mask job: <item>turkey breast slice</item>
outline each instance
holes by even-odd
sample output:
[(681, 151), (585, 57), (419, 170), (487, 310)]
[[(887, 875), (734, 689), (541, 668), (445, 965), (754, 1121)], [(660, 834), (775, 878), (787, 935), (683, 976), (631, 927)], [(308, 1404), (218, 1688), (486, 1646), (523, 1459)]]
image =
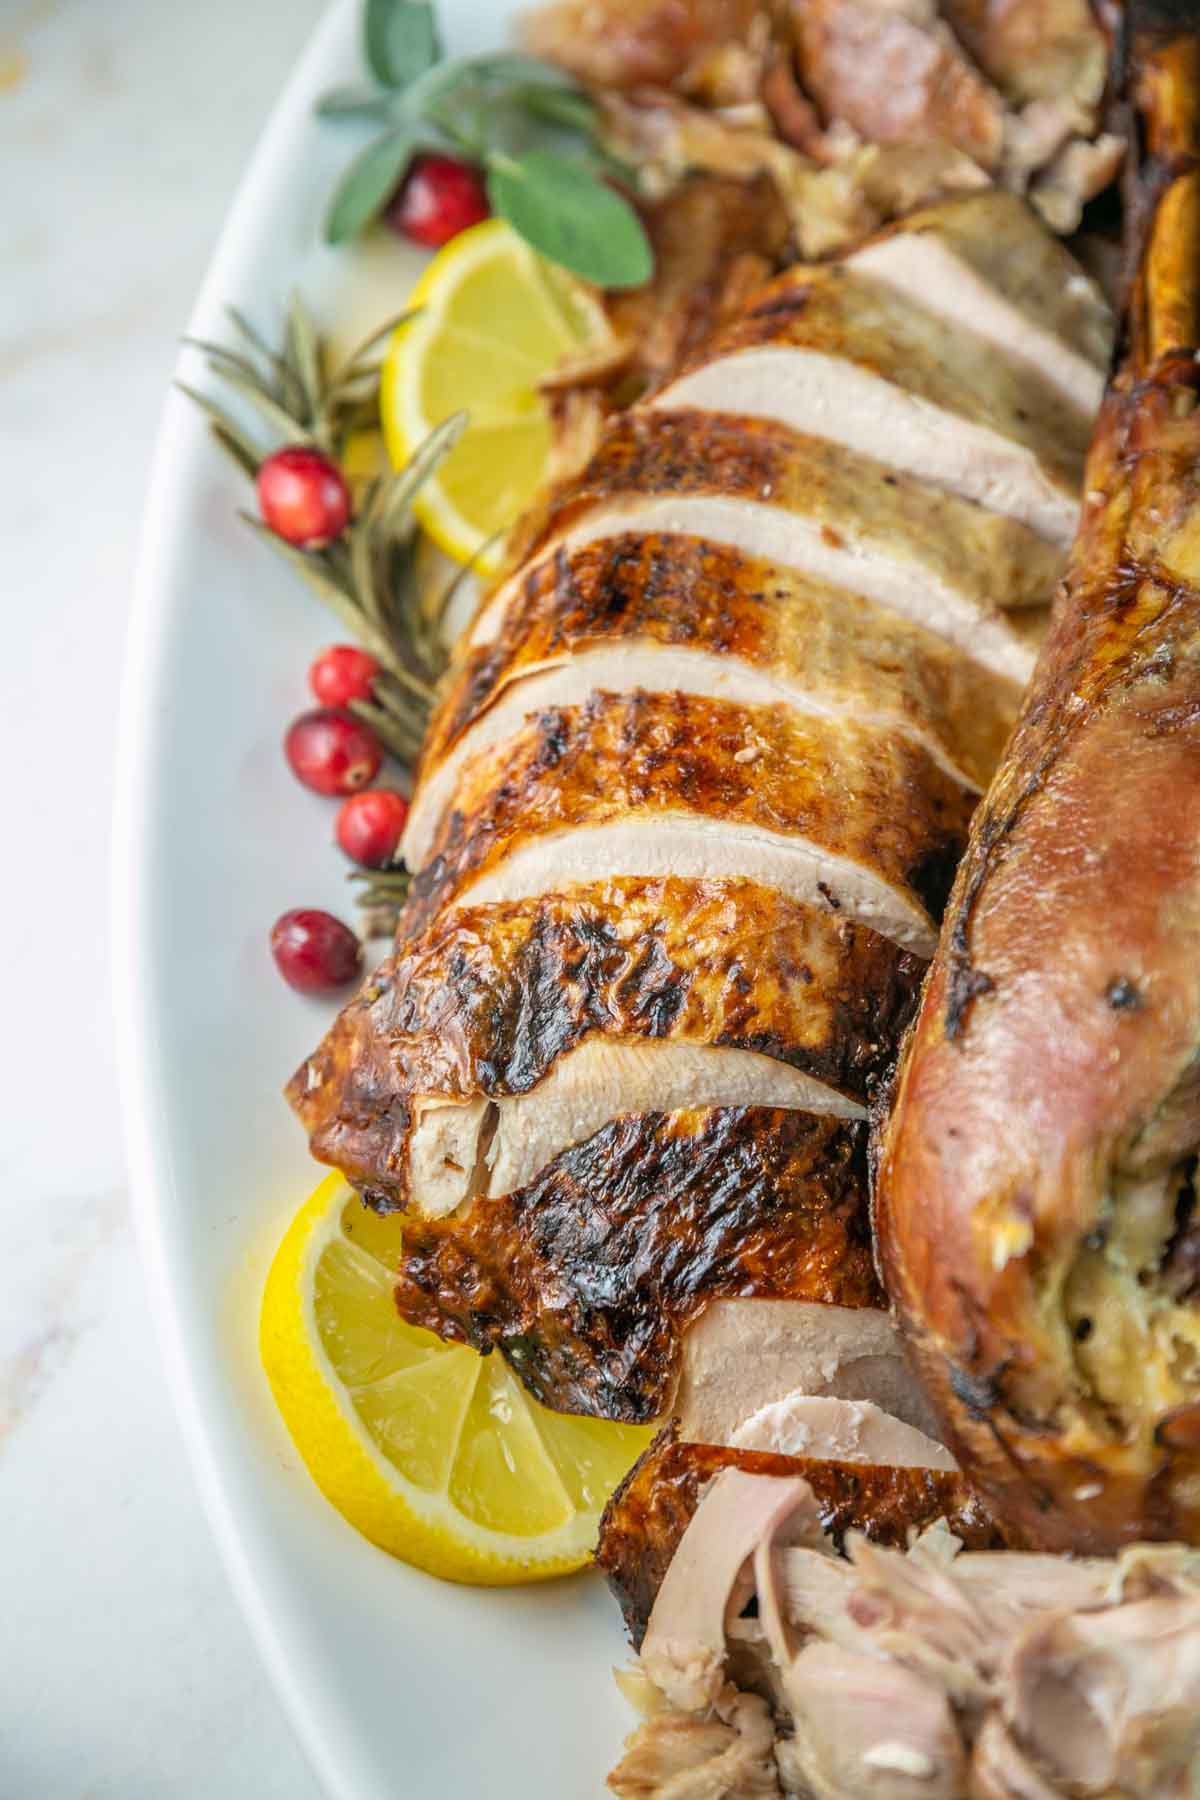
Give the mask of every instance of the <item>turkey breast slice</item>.
[(1083, 460), (1092, 421), (1022, 359), (998, 354), (994, 346), (962, 326), (948, 333), (944, 321), (884, 283), (844, 266), (790, 273), (768, 287), (740, 320), (716, 337), (696, 363), (654, 395), (649, 407), (706, 409), (769, 419), (801, 432), (823, 436), (865, 455), (884, 457), (892, 465), (1029, 525), (1048, 540), (1064, 547), (1071, 542), (1078, 515)]
[(528, 722), (509, 742), (468, 762), (432, 844), (429, 863), (413, 882), (399, 928), (402, 940), (416, 934), (443, 905), (506, 901), (605, 878), (675, 876), (705, 880), (743, 877), (820, 904), (925, 955), (965, 838), (974, 797), (943, 774), (925, 753), (897, 734), (775, 707), (747, 707), (686, 694), (595, 694), (579, 709), (551, 709)]
[(409, 1147), (411, 1200), (416, 1209), (429, 1217), (444, 1217), (475, 1195), (500, 1196), (525, 1186), (564, 1150), (585, 1140), (618, 1115), (696, 1107), (786, 1107), (849, 1119), (866, 1118), (864, 1106), (782, 1062), (750, 1051), (678, 1042), (618, 1043), (594, 1037), (558, 1059), (544, 1079), (528, 1092), (491, 1099), (415, 1098)]
[(394, 1293), (402, 1317), (448, 1338), (511, 1354), (525, 1385), (542, 1403), (559, 1411), (645, 1424), (665, 1416), (677, 1387), (681, 1344), (689, 1326), (716, 1298), (747, 1293), (853, 1307), (880, 1304), (866, 1232), (866, 1175), (861, 1122), (793, 1108), (721, 1107), (617, 1115), (586, 1140), (561, 1152), (524, 1188), (477, 1202), (446, 1218), (432, 1220), (409, 1208)]
[[(685, 1335), (679, 1387), (673, 1404), (683, 1440), (715, 1444), (737, 1444), (736, 1433), (768, 1408), (799, 1395), (869, 1402), (931, 1440), (939, 1438), (935, 1417), (909, 1367), (898, 1332), (888, 1312), (872, 1307), (845, 1307), (803, 1301), (726, 1298), (713, 1301)], [(761, 1428), (771, 1430), (775, 1414)], [(807, 1450), (796, 1454), (821, 1455), (820, 1451)]]
[(431, 722), (402, 848), (409, 868), (422, 867), (435, 825), (466, 760), (508, 737), (529, 716), (550, 706), (577, 705), (596, 690), (683, 691), (758, 704), (779, 703), (896, 729), (922, 746), (946, 774), (977, 791), (987, 784), (1016, 717), (1020, 686), (982, 668), (924, 628), (858, 595), (722, 546), (686, 537), (633, 534), (586, 545), (570, 555), (562, 548), (536, 564), (508, 609), (495, 642), (463, 653)]
[(551, 708), (578, 707), (599, 691), (620, 693), (639, 690), (688, 694), (753, 706), (786, 704), (802, 712), (853, 719), (864, 725), (894, 730), (912, 739), (947, 777), (979, 794), (981, 784), (968, 778), (930, 734), (910, 729), (906, 721), (880, 704), (855, 707), (821, 695), (818, 681), (803, 687), (729, 658), (678, 648), (665, 649), (637, 643), (591, 651), (516, 679), (500, 699), (429, 774), (415, 793), (401, 848), (409, 869), (419, 870), (428, 858), (436, 827), (468, 759), (510, 739), (531, 716)]
[(870, 1401), (811, 1395), (801, 1390), (757, 1409), (732, 1432), (731, 1447), (836, 1461), (955, 1471), (959, 1465), (943, 1444)]
[(920, 909), (860, 865), (800, 839), (750, 826), (722, 827), (719, 822), (664, 812), (531, 839), (506, 857), (500, 866), (472, 881), (457, 897), (458, 902), (479, 905), (546, 894), (571, 885), (605, 879), (678, 877), (708, 881), (743, 877), (803, 902), (833, 896), (832, 904), (847, 917), (928, 959), (936, 944), (936, 930)]
[(618, 416), (584, 474), (527, 519), (512, 550), (521, 568), (484, 601), (470, 635), (474, 645), (492, 641), (509, 601), (528, 579), (533, 562), (561, 543), (571, 548), (621, 533), (672, 532), (724, 546), (865, 596), (947, 639), (990, 668), (1024, 683), (1033, 661), (998, 613), (1004, 608), (1046, 605), (1062, 570), (1063, 554), (1028, 527), (832, 441), (761, 418), (656, 407)]
[[(595, 1036), (627, 1043), (670, 1041), (744, 1051), (778, 1061), (863, 1105), (886, 1074), (897, 1042), (913, 1010), (922, 971), (921, 960), (823, 906), (807, 906), (745, 880), (716, 883), (608, 880), (531, 900), (449, 909), (381, 965), (297, 1072), (288, 1090), (318, 1158), (335, 1164), (383, 1207), (414, 1209), (407, 1176), (415, 1106), (448, 1105), (439, 1122), (443, 1158), (468, 1171), (476, 1158), (486, 1102), (537, 1091), (557, 1060)], [(576, 1158), (573, 1176), (587, 1188), (609, 1186), (613, 1222), (629, 1203), (650, 1219), (660, 1206), (659, 1188), (691, 1193), (692, 1215), (710, 1219), (689, 1260), (696, 1278), (734, 1223), (771, 1199), (777, 1229), (799, 1212), (808, 1169), (824, 1169), (830, 1195), (838, 1188), (842, 1144), (777, 1143), (774, 1124), (704, 1128), (690, 1149), (655, 1137), (594, 1145), (595, 1166)], [(638, 1208), (636, 1169), (653, 1166), (655, 1189)], [(740, 1182), (740, 1212), (718, 1197), (724, 1178)], [(539, 1203), (543, 1220), (555, 1204), (547, 1192)], [(615, 1112), (633, 1114), (633, 1095)]]
[[(869, 529), (825, 530), (818, 520), (784, 512), (772, 503), (735, 497), (686, 494), (620, 498), (587, 514), (551, 546), (567, 550), (635, 533), (679, 535), (724, 544), (786, 569), (791, 568), (856, 591), (936, 633), (992, 672), (1025, 685), (1036, 659), (1004, 613), (983, 611), (947, 576), (941, 576), (901, 550), (896, 557), (872, 541)], [(468, 639), (473, 645), (492, 642), (518, 583), (506, 583), (484, 604)]]
[(1114, 336), (1114, 319), (1098, 287), (1021, 198), (996, 188), (918, 212), (848, 257), (848, 266), (875, 278), (956, 327), (964, 326), (1005, 354), (1024, 360), (1090, 422), (1098, 412)]

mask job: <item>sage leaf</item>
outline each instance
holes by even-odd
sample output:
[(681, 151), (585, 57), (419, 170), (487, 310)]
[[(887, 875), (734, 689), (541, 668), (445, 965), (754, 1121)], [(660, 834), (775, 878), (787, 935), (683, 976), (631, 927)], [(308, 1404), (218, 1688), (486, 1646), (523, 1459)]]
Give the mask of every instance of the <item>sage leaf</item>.
[(653, 269), (653, 254), (643, 226), (630, 203), (578, 163), (544, 151), (532, 151), (518, 160), (494, 155), (488, 160), (487, 191), (493, 210), (508, 221), (517, 232), (548, 259), (598, 285), (609, 288), (637, 287), (649, 279)]
[(475, 94), (492, 95), (515, 83), (576, 90), (576, 84), (566, 72), (517, 52), (505, 51), (442, 61), (422, 74), (405, 93), (403, 99), (406, 116), (418, 117), (437, 102), (452, 96), (455, 105)]
[(427, 0), (367, 0), (365, 12), (365, 52), (370, 71), (386, 88), (402, 89), (437, 63), (440, 55), (440, 46), (432, 4)]
[(414, 135), (406, 129), (387, 133), (371, 142), (350, 165), (335, 191), (326, 216), (324, 231), (326, 242), (333, 246), (350, 240), (377, 218), (400, 183), (415, 148)]
[(596, 103), (584, 92), (563, 87), (527, 82), (514, 88), (511, 97), (513, 102), (540, 121), (589, 136), (595, 131), (597, 119)]
[(574, 77), (567, 71), (559, 66), (519, 51), (503, 50), (461, 59), (460, 67), (489, 82), (510, 83), (520, 81), (550, 87), (560, 87), (578, 91), (578, 85)]
[(348, 86), (327, 92), (317, 101), (315, 109), (318, 116), (326, 118), (362, 118), (386, 121), (391, 114), (392, 98), (374, 87)]

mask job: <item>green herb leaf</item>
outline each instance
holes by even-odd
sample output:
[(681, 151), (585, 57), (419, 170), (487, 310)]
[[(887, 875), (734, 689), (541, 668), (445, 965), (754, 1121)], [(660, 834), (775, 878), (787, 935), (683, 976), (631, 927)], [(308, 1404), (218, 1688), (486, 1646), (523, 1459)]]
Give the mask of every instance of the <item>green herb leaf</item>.
[(229, 415), (209, 398), (184, 381), (177, 379), (173, 385), (199, 407), (209, 420), (211, 428), (219, 443), (239, 464), (252, 480), (255, 476), (263, 455), (260, 449)]
[(401, 181), (415, 148), (415, 139), (409, 130), (395, 130), (373, 140), (350, 165), (334, 194), (325, 221), (325, 240), (335, 246), (351, 239), (377, 218)]
[(365, 52), (370, 71), (386, 88), (403, 88), (439, 61), (440, 48), (433, 8), (426, 0), (367, 0), (365, 15)]
[(299, 293), (293, 292), (289, 306), (284, 344), (284, 360), (301, 396), (305, 421), (316, 429), (320, 424), (323, 385), (318, 336), (313, 322)]
[(376, 87), (349, 86), (329, 91), (317, 101), (315, 109), (318, 116), (326, 118), (361, 118), (385, 121), (391, 116), (393, 102), (391, 96), (381, 93)]
[(597, 107), (591, 97), (581, 90), (526, 82), (513, 89), (511, 100), (538, 120), (589, 136), (594, 133), (597, 121)]
[(340, 381), (359, 371), (359, 365), (365, 365), (369, 357), (378, 350), (382, 349), (398, 328), (419, 315), (421, 308), (407, 308), (399, 313), (390, 316), (375, 328), (368, 337), (357, 346), (339, 369), (336, 379)]
[(493, 95), (507, 86), (522, 84), (577, 90), (573, 79), (563, 71), (517, 52), (499, 52), (485, 55), (448, 59), (427, 70), (403, 95), (405, 115), (411, 118), (427, 116), (427, 110), (452, 95), (456, 104)]
[(494, 211), (505, 218), (522, 237), (549, 259), (600, 286), (615, 288), (637, 287), (649, 279), (653, 270), (653, 254), (641, 221), (629, 203), (580, 164), (544, 151), (533, 151), (517, 160), (495, 155), (488, 160), (487, 192)]
[(559, 66), (519, 51), (502, 50), (459, 59), (456, 63), (446, 63), (446, 68), (469, 72), (474, 76), (489, 82), (510, 83), (521, 81), (551, 87), (560, 87), (578, 91), (578, 85), (574, 77)]

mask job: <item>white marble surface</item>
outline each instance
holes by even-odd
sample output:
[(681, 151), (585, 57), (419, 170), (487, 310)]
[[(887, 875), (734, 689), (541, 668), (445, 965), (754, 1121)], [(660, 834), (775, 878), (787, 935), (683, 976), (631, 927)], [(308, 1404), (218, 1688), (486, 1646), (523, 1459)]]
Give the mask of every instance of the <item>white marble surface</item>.
[(0, 763), (7, 845), (0, 893), (4, 1031), (0, 1035), (0, 1267), (0, 1800), (314, 1799), (316, 1790), (260, 1669), (217, 1562), (165, 1393), (126, 1205), (109, 1020), (107, 858), (119, 668), (142, 498), (156, 421), (183, 323), (235, 183), (271, 102), (320, 10), (320, 0), (28, 0), (0, 0), (0, 531), (6, 652), (0, 657)]

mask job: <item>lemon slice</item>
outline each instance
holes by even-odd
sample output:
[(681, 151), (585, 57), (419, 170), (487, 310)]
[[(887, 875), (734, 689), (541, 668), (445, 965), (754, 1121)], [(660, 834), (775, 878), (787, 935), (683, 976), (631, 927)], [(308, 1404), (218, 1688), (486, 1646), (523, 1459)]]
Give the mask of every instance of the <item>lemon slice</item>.
[(545, 477), (551, 443), (550, 422), (537, 384), (567, 357), (608, 338), (611, 332), (598, 295), (559, 268), (543, 260), (503, 220), (478, 224), (453, 239), (431, 261), (409, 299), (418, 315), (396, 330), (382, 369), (380, 401), (384, 435), (392, 463), (402, 465), (436, 425), (458, 410), (470, 414), (466, 432), (416, 497), (413, 511), (440, 548), (462, 563), (473, 559), (482, 574), (496, 573), (502, 559), (501, 539), (535, 496)]
[(533, 1401), (498, 1353), (485, 1357), (403, 1322), (391, 1292), (400, 1245), (398, 1216), (379, 1218), (336, 1173), (324, 1180), (290, 1225), (265, 1284), (260, 1330), (261, 1355), (270, 1385), (296, 1447), (325, 1496), (365, 1536), (394, 1555), (445, 1579), (499, 1585), (548, 1578), (582, 1567), (592, 1556), (601, 1512), (609, 1494), (649, 1441), (651, 1430), (555, 1413)]

